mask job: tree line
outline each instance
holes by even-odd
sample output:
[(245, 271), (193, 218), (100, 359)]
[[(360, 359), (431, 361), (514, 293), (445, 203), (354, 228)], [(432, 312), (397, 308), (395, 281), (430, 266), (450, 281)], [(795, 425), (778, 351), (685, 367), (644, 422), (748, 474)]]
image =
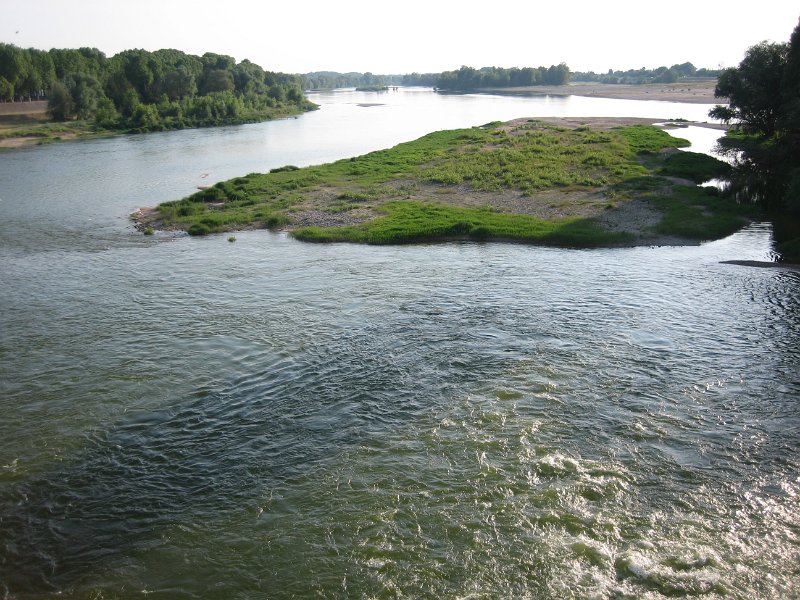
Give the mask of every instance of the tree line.
[(302, 76), (303, 79), (304, 89), (313, 90), (359, 87), (402, 85), (402, 75), (377, 75), (370, 72), (361, 73), (357, 72), (340, 73), (329, 71), (314, 72), (307, 73)]
[(549, 67), (527, 68), (511, 68), (485, 67), (480, 69), (464, 66), (457, 70), (438, 73), (413, 73), (401, 75), (377, 75), (369, 72), (361, 73), (314, 72), (303, 75), (305, 89), (331, 89), (347, 87), (394, 86), (399, 85), (433, 87), (445, 90), (471, 90), (481, 88), (513, 87), (539, 85), (562, 85), (568, 83), (570, 76), (569, 68), (564, 63)]
[(0, 44), (0, 100), (6, 101), (47, 98), (50, 115), (57, 120), (84, 119), (106, 129), (154, 130), (257, 121), (288, 113), (311, 109), (315, 106), (305, 99), (300, 76), (267, 71), (246, 59), (238, 63), (230, 56), (208, 53), (198, 56), (171, 49), (164, 49), (153, 52), (137, 49), (123, 51), (110, 58), (95, 48), (37, 50), (19, 48), (10, 44)]
[(674, 83), (689, 77), (716, 78), (722, 71), (703, 68), (698, 69), (690, 61), (685, 63), (672, 65), (671, 67), (663, 66), (653, 69), (640, 68), (625, 71), (610, 69), (605, 73), (598, 74), (593, 71), (572, 73), (571, 77), (572, 81), (581, 82), (591, 82), (609, 84), (637, 84), (660, 83)]
[[(433, 81), (433, 87), (445, 90), (458, 90), (462, 91), (486, 88), (518, 87), (544, 85), (563, 85), (569, 82), (570, 74), (569, 68), (565, 63), (557, 65), (534, 67), (516, 68), (485, 67), (480, 69), (464, 66), (454, 71), (445, 71), (432, 78), (427, 75), (412, 74), (402, 79), (405, 85), (420, 85), (420, 80)], [(417, 82), (411, 83), (416, 78)]]
[(787, 218), (775, 220), (776, 235), (783, 239), (781, 251), (800, 260), (800, 137), (800, 23), (797, 24), (788, 43), (762, 42), (749, 48), (739, 66), (724, 70), (719, 77), (715, 90), (716, 97), (727, 99), (730, 104), (716, 106), (709, 115), (732, 125), (733, 129), (720, 142), (722, 148), (736, 160), (729, 191), (740, 199), (758, 202), (771, 211), (778, 211)]

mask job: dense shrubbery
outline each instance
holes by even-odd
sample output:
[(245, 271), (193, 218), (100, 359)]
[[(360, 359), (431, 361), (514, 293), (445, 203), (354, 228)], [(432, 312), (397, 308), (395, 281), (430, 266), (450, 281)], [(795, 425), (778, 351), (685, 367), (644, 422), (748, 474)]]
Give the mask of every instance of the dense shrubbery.
[(143, 50), (126, 50), (108, 59), (97, 49), (53, 49), (48, 52), (0, 43), (0, 100), (47, 97), (51, 117), (60, 121), (75, 119), (94, 121), (101, 128), (143, 131), (258, 121), (313, 108), (303, 95), (301, 77), (264, 71), (261, 67), (247, 60), (237, 63), (232, 57), (210, 53), (200, 57), (169, 49), (150, 52)]

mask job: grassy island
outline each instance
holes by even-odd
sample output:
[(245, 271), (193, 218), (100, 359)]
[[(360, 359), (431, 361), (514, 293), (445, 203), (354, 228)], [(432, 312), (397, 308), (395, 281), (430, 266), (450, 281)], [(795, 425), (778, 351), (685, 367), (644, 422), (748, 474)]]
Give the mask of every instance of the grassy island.
[(659, 243), (673, 236), (696, 241), (721, 237), (738, 229), (746, 222), (750, 208), (720, 197), (715, 188), (698, 187), (695, 183), (726, 174), (729, 165), (707, 156), (676, 150), (689, 143), (639, 120), (592, 119), (528, 120), (433, 133), (389, 149), (323, 165), (300, 168), (286, 166), (265, 174), (255, 173), (220, 183), (178, 201), (168, 202), (136, 216), (140, 227), (184, 229), (194, 236), (248, 228), (282, 228), (304, 241), (388, 244), (456, 239), (499, 240), (582, 247)]

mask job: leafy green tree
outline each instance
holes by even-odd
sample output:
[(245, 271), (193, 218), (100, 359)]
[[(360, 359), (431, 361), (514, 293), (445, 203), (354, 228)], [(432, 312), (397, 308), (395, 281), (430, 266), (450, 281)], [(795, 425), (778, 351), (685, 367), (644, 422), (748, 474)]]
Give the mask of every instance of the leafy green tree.
[(48, 53), (53, 63), (57, 80), (62, 80), (68, 75), (72, 73), (85, 73), (102, 80), (108, 65), (108, 61), (104, 53), (95, 48), (84, 47), (79, 49), (51, 49)]
[(280, 85), (276, 84), (270, 87), (268, 92), (268, 96), (278, 102), (284, 102), (286, 99), (286, 88)]
[(95, 124), (102, 128), (113, 129), (119, 125), (120, 115), (111, 99), (104, 97), (97, 101), (97, 104), (94, 116)]
[(4, 77), (0, 75), (0, 100), (5, 101), (12, 101), (14, 96), (14, 86)]
[(244, 94), (263, 93), (265, 87), (264, 82), (265, 72), (260, 66), (245, 59), (234, 67), (232, 74), (233, 74), (236, 92), (240, 94)]
[(98, 102), (105, 97), (102, 87), (99, 81), (93, 76), (81, 73), (73, 73), (64, 80), (73, 102), (73, 110), (79, 119), (87, 119), (94, 118), (98, 106)]
[(183, 64), (168, 72), (164, 78), (162, 89), (165, 94), (172, 100), (178, 100), (195, 95), (197, 92), (197, 87), (195, 75), (184, 65)]
[(141, 104), (142, 104), (138, 94), (135, 89), (129, 87), (125, 92), (121, 101), (118, 106), (121, 113), (125, 118), (130, 118), (136, 111)]
[(121, 70), (128, 82), (136, 91), (144, 103), (157, 102), (160, 95), (160, 86), (164, 73), (164, 67), (158, 56), (144, 50), (126, 50), (115, 56), (114, 60), (120, 63)]
[(159, 115), (155, 105), (149, 104), (143, 104), (139, 103), (135, 108), (129, 119), (129, 125), (135, 129), (140, 129), (144, 131), (150, 131), (159, 129), (160, 121)]
[(800, 22), (791, 35), (781, 82), (781, 103), (778, 122), (778, 127), (791, 137), (793, 148), (800, 151)]
[(679, 73), (672, 68), (667, 69), (666, 67), (663, 67), (663, 71), (658, 74), (653, 81), (656, 83), (674, 83), (678, 81), (679, 77)]
[(22, 91), (23, 85), (29, 76), (32, 66), (27, 52), (11, 44), (0, 43), (0, 76), (6, 79), (14, 87), (14, 92), (19, 93)]
[(738, 134), (726, 136), (721, 143), (730, 150), (737, 161), (731, 185), (732, 191), (744, 198), (761, 203), (769, 208), (800, 210), (800, 24), (797, 25), (788, 44), (763, 42), (748, 49), (738, 67), (727, 69), (720, 75), (714, 94), (729, 100), (729, 106), (716, 106), (709, 115), (733, 123)]
[(234, 91), (235, 85), (232, 73), (230, 71), (222, 69), (213, 69), (206, 72), (199, 87), (201, 95), (207, 95), (216, 92)]
[(203, 71), (220, 70), (232, 71), (236, 64), (235, 58), (225, 55), (221, 55), (213, 53), (207, 52), (200, 59), (203, 65)]
[(676, 64), (671, 67), (670, 66), (670, 70), (675, 71), (679, 77), (690, 77), (694, 76), (697, 72), (697, 68), (690, 62), (686, 62), (681, 64)]
[(48, 100), (48, 112), (53, 119), (57, 121), (65, 121), (73, 117), (74, 113), (74, 103), (68, 87), (62, 83), (58, 81), (52, 85)]
[(40, 98), (55, 80), (55, 72), (53, 64), (49, 54), (45, 52), (31, 48), (23, 51), (27, 57), (28, 66), (24, 79), (18, 84), (19, 90), (25, 93), (30, 98)]
[(781, 95), (781, 85), (788, 52), (788, 44), (764, 42), (750, 48), (738, 67), (725, 69), (719, 78), (715, 90), (715, 96), (729, 99), (729, 107), (719, 106), (712, 109), (709, 115), (728, 123), (735, 120), (740, 123), (744, 131), (769, 137), (775, 133), (782, 100)]
[(305, 99), (302, 88), (298, 84), (294, 84), (290, 86), (289, 85), (286, 95), (288, 101), (294, 103), (300, 103)]

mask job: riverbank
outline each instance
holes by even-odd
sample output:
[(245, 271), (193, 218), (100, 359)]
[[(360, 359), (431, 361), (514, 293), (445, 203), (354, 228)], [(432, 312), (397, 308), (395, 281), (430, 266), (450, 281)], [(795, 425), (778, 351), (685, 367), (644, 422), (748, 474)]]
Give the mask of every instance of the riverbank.
[(686, 244), (728, 235), (747, 222), (742, 207), (719, 198), (715, 191), (694, 184), (717, 175), (729, 167), (709, 157), (676, 151), (686, 143), (653, 126), (655, 119), (583, 118), (523, 119), (476, 128), (437, 132), (393, 148), (316, 167), (277, 169), (268, 174), (254, 174), (222, 182), (182, 200), (161, 204), (157, 209), (141, 210), (133, 217), (139, 230), (182, 229), (194, 235), (262, 227), (287, 230), (295, 237), (306, 241), (344, 241), (368, 243), (397, 243), (457, 239), (495, 240), (586, 247), (600, 246)]
[(0, 151), (64, 141), (73, 141), (77, 139), (89, 139), (134, 133), (145, 133), (149, 131), (155, 131), (232, 125), (290, 118), (311, 110), (316, 110), (317, 106), (307, 102), (304, 108), (275, 108), (264, 114), (253, 113), (243, 116), (205, 123), (198, 124), (194, 127), (179, 125), (168, 126), (164, 125), (149, 130), (135, 129), (110, 129), (98, 128), (92, 120), (73, 120), (62, 122), (52, 121), (47, 113), (47, 101), (0, 104)]
[(57, 122), (52, 121), (47, 113), (47, 101), (32, 101), (28, 102), (16, 102), (0, 103), (0, 150), (15, 149), (50, 143), (102, 137), (113, 134), (109, 132), (101, 132), (94, 130), (91, 123), (87, 121), (79, 121)]
[(576, 83), (560, 86), (538, 86), (503, 88), (481, 90), (490, 92), (532, 95), (571, 95), (617, 99), (661, 101), (700, 104), (718, 104), (722, 102), (714, 97), (714, 90), (717, 82), (716, 78), (689, 82), (666, 84), (641, 84), (637, 85), (627, 84)]

